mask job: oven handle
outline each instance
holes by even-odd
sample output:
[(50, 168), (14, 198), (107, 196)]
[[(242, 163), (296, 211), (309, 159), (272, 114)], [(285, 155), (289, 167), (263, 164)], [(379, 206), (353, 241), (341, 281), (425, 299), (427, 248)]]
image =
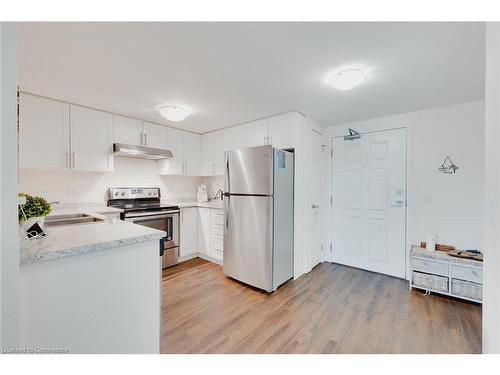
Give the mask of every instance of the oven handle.
[(125, 219), (135, 218), (148, 217), (156, 217), (154, 218), (161, 217), (165, 217), (177, 214), (181, 211), (177, 210), (173, 210), (175, 211), (159, 211), (154, 213), (150, 212), (148, 213), (144, 213), (130, 214), (129, 216), (125, 215)]
[(150, 219), (159, 219), (171, 217), (174, 215), (148, 215), (150, 216), (132, 217), (127, 217), (123, 220), (129, 222), (139, 222), (144, 221)]

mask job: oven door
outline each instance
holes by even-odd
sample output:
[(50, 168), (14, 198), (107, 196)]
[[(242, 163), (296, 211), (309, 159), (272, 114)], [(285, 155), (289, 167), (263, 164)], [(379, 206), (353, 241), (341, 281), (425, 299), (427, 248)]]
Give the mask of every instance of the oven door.
[(124, 220), (136, 224), (149, 227), (155, 229), (164, 231), (168, 234), (163, 238), (164, 253), (162, 261), (164, 268), (178, 263), (179, 249), (179, 213), (177, 210), (176, 212), (160, 214), (152, 214), (150, 213), (146, 215), (143, 213), (134, 215), (132, 214), (125, 216)]

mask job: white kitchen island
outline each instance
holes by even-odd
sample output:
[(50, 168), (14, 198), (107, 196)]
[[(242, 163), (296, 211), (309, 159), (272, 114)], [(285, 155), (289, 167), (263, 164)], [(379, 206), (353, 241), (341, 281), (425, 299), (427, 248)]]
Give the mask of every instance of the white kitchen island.
[(166, 234), (160, 231), (114, 219), (104, 221), (106, 222), (49, 228), (49, 235), (45, 238), (26, 243), (21, 247), (20, 284), (20, 347), (29, 352), (80, 353), (159, 353), (161, 334), (161, 264), (159, 240)]

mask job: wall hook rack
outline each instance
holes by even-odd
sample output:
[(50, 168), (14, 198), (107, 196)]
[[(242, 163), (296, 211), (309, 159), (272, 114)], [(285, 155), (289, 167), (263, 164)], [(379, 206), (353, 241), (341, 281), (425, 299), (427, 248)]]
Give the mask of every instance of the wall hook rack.
[(344, 140), (352, 140), (361, 138), (361, 134), (351, 128), (348, 128), (349, 134), (349, 135), (344, 136)]
[(441, 172), (449, 174), (455, 173), (458, 168), (459, 170), (459, 167), (454, 164), (449, 155), (445, 158), (445, 159), (441, 166), (438, 168)]

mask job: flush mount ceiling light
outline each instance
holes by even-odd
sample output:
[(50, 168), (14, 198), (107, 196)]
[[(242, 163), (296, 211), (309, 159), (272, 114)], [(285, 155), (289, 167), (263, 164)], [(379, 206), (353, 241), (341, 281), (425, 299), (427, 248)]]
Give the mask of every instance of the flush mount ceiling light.
[(162, 106), (158, 108), (158, 112), (166, 119), (169, 121), (173, 122), (177, 122), (185, 120), (186, 118), (190, 116), (190, 112), (186, 109), (181, 107), (173, 106)]
[(328, 83), (335, 88), (342, 91), (346, 91), (352, 89), (360, 84), (367, 79), (366, 74), (362, 71), (358, 69), (349, 69), (334, 73), (328, 77)]

